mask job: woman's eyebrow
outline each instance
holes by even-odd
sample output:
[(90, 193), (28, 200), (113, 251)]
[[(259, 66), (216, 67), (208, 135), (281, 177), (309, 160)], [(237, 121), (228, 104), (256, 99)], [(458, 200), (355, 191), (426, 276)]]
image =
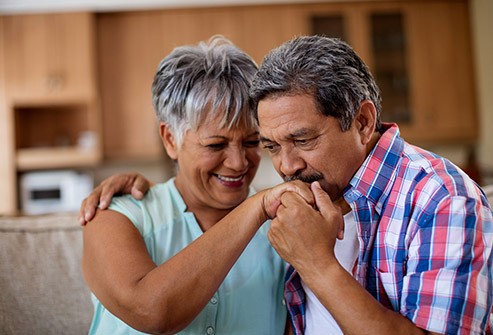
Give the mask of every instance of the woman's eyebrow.
[[(228, 137), (223, 135), (211, 135), (204, 138), (208, 139), (212, 139), (216, 138), (221, 139), (228, 139)], [(253, 132), (252, 133), (245, 136), (247, 138), (259, 135), (259, 132), (257, 131)]]

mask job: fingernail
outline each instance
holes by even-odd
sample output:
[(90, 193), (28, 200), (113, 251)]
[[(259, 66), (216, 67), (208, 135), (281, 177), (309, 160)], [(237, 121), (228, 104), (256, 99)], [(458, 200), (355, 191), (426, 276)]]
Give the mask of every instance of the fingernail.
[(99, 204), (99, 207), (102, 208), (106, 208), (108, 205), (108, 200), (104, 199), (105, 200), (101, 200)]
[(82, 225), (80, 226), (84, 225), (85, 220), (81, 217), (78, 218), (79, 225)]

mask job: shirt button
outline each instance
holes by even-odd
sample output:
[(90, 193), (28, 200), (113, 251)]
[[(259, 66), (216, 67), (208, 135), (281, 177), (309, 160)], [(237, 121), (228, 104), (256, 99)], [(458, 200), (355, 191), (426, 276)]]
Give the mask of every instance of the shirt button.
[(210, 303), (215, 304), (217, 304), (218, 301), (216, 297), (212, 297), (210, 301)]
[(215, 329), (212, 327), (207, 327), (206, 332), (208, 335), (214, 335), (215, 333)]

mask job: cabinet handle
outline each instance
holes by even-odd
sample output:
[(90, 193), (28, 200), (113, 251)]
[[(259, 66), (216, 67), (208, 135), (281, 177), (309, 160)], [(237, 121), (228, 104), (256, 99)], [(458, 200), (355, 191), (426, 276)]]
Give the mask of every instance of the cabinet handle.
[(64, 79), (63, 75), (59, 74), (52, 74), (47, 76), (46, 81), (48, 91), (53, 92), (61, 91), (63, 89), (64, 85)]

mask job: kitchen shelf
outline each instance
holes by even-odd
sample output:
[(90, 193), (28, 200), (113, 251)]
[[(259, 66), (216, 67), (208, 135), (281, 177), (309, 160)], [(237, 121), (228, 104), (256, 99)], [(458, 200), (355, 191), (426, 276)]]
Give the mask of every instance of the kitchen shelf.
[(98, 150), (90, 150), (77, 147), (64, 147), (62, 148), (27, 148), (17, 150), (16, 160), (17, 170), (20, 171), (25, 171), (39, 169), (48, 169), (74, 167), (84, 167), (93, 166), (100, 162), (101, 156)]

